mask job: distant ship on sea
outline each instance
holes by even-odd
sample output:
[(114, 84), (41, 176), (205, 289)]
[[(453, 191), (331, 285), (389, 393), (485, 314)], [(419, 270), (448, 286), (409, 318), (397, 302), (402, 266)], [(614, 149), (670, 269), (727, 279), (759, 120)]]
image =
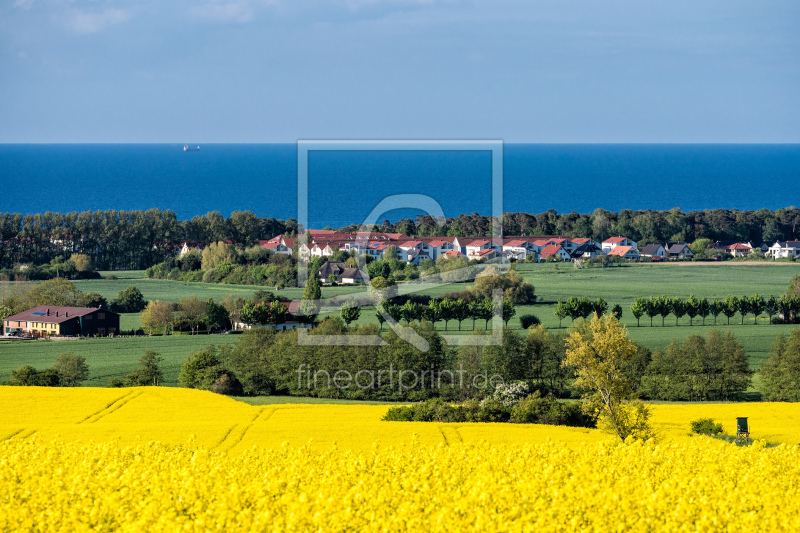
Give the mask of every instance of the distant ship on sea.
[(198, 151), (200, 150), (200, 146), (199, 145), (194, 148), (189, 147), (189, 145), (184, 145), (183, 151), (188, 152)]

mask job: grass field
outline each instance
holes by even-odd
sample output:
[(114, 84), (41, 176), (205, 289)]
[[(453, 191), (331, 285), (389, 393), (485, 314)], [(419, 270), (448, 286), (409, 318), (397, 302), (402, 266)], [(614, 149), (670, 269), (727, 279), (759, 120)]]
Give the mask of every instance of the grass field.
[(181, 365), (193, 351), (210, 344), (231, 344), (239, 340), (237, 335), (176, 335), (170, 336), (105, 338), (58, 341), (39, 340), (9, 343), (0, 343), (0, 382), (9, 380), (11, 371), (23, 365), (30, 365), (40, 370), (52, 366), (57, 356), (62, 352), (73, 351), (78, 355), (85, 357), (90, 370), (90, 376), (84, 385), (96, 387), (104, 387), (112, 377), (122, 379), (129, 373), (138, 367), (138, 360), (146, 350), (150, 349), (160, 353), (163, 359), (161, 366), (164, 376), (164, 385), (177, 386)]
[[(612, 307), (617, 302), (624, 308), (623, 319), (634, 341), (653, 350), (666, 347), (672, 339), (684, 340), (690, 334), (704, 335), (713, 327), (713, 317), (704, 327), (696, 317), (693, 327), (685, 316), (676, 327), (674, 316), (667, 317), (664, 328), (658, 316), (652, 328), (648, 317), (642, 317), (640, 328), (630, 313), (630, 305), (634, 298), (663, 294), (686, 297), (693, 293), (698, 297), (723, 298), (727, 295), (783, 294), (792, 276), (800, 273), (800, 265), (790, 263), (740, 264), (644, 264), (632, 266), (576, 270), (569, 264), (524, 264), (516, 267), (524, 279), (534, 284), (539, 303), (531, 306), (518, 306), (516, 316), (508, 325), (513, 329), (520, 329), (519, 316), (533, 313), (549, 328), (558, 328), (559, 322), (552, 313), (556, 299), (585, 295), (591, 298), (604, 297)], [(171, 337), (101, 339), (64, 342), (41, 341), (0, 345), (0, 381), (7, 380), (12, 370), (28, 363), (38, 368), (48, 367), (60, 352), (70, 350), (86, 357), (91, 370), (89, 385), (104, 386), (111, 377), (122, 377), (137, 366), (137, 361), (145, 349), (152, 348), (164, 356), (166, 384), (176, 384), (180, 366), (192, 351), (208, 343), (234, 343), (237, 336), (180, 336)], [(118, 279), (77, 281), (80, 290), (98, 292), (110, 299), (127, 286), (134, 285), (141, 289), (146, 299), (174, 301), (193, 295), (203, 299), (211, 297), (220, 302), (227, 293), (249, 297), (257, 287), (182, 282), (146, 279), (143, 271), (113, 272)], [(752, 368), (757, 369), (766, 359), (776, 335), (788, 332), (797, 326), (769, 325), (765, 316), (754, 326), (751, 314), (743, 326), (738, 315), (732, 319), (730, 328), (747, 350)], [(438, 287), (422, 286), (421, 293), (435, 296), (467, 288), (466, 283)], [(323, 287), (323, 297), (365, 291), (363, 287), (340, 287)], [(121, 324), (123, 330), (135, 329), (139, 326), (138, 314), (123, 314)], [(377, 323), (373, 308), (363, 308), (358, 323)], [(302, 296), (302, 289), (284, 289), (279, 294), (293, 298)], [(471, 334), (472, 320), (463, 322), (463, 334)], [(728, 329), (726, 317), (719, 316), (719, 329)], [(448, 333), (455, 333), (459, 325), (451, 320)], [(571, 321), (567, 318), (561, 324), (565, 329)], [(439, 323), (437, 328), (444, 331), (444, 323)], [(483, 324), (479, 321), (476, 328), (483, 329)]]

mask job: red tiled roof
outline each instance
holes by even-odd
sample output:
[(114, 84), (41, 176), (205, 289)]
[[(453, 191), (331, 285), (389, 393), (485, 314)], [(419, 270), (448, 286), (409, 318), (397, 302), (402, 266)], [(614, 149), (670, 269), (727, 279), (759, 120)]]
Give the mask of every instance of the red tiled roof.
[(423, 244), (422, 241), (416, 240), (411, 240), (413, 241), (408, 241), (398, 245), (400, 247), (410, 247), (408, 248), (414, 247), (418, 245)]
[(573, 237), (572, 242), (579, 245), (584, 244), (590, 241), (592, 239), (590, 238), (574, 238)]
[(556, 254), (562, 247), (556, 244), (548, 244), (541, 252), (540, 257), (544, 258), (552, 256)]
[(518, 247), (523, 246), (529, 241), (519, 240), (514, 240), (506, 242), (505, 246), (511, 246)]
[(629, 246), (618, 246), (611, 250), (608, 254), (608, 256), (618, 256), (622, 257), (633, 249), (633, 247)]
[(464, 254), (459, 251), (454, 250), (450, 250), (442, 254), (442, 256), (464, 256)]
[(480, 240), (475, 240), (465, 245), (466, 246), (483, 246), (490, 243), (492, 241), (483, 239), (478, 239)]
[(625, 237), (619, 236), (617, 237), (612, 237), (602, 242), (604, 243), (618, 244), (628, 239)]
[(724, 249), (731, 250), (751, 250), (753, 249), (749, 246), (741, 243), (734, 243), (734, 244), (727, 246), (724, 247)]

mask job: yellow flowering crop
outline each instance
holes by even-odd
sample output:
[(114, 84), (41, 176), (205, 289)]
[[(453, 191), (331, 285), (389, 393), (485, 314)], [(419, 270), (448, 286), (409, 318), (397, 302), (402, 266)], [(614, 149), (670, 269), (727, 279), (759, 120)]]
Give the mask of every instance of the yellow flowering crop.
[[(0, 531), (307, 531), (465, 531), (800, 531), (800, 405), (767, 403), (654, 405), (652, 418), (662, 438), (659, 443), (618, 444), (613, 437), (595, 430), (524, 424), (456, 424), (381, 422), (386, 406), (328, 405), (280, 405), (255, 407), (208, 392), (154, 387), (123, 389), (0, 387)], [(688, 436), (688, 422), (701, 417), (717, 418), (731, 433), (736, 416), (748, 416), (755, 437), (785, 444), (770, 449), (762, 443), (741, 448), (708, 438)]]
[(377, 447), (369, 452), (315, 451), (306, 447), (256, 448), (234, 455), (152, 443), (136, 445), (43, 442), (34, 437), (25, 440), (11, 439), (0, 445), (0, 531), (561, 531), (797, 531), (800, 527), (800, 454), (795, 446), (741, 448), (702, 437), (682, 444), (644, 444), (588, 443), (573, 449), (555, 442), (533, 445), (418, 445), (401, 449)]

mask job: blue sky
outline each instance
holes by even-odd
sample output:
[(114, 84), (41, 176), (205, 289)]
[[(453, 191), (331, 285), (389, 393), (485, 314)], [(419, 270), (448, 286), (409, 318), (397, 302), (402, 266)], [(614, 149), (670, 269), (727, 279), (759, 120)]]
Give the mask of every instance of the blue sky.
[(293, 142), (299, 138), (480, 138), (543, 143), (632, 142), (800, 142), (800, 1), (576, 0), (197, 0), (193, 1), (3, 0), (0, 6), (0, 142)]

